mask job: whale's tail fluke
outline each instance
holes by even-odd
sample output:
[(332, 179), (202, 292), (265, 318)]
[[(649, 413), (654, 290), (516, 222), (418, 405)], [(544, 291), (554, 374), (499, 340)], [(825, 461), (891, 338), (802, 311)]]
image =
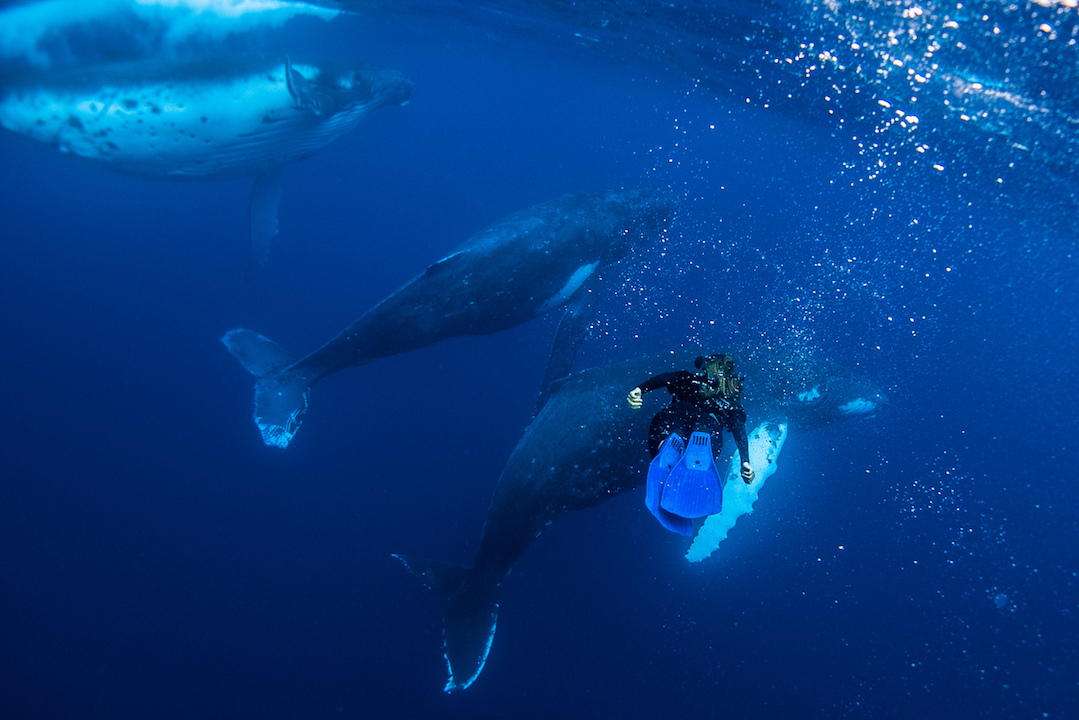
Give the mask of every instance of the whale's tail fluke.
[(399, 555), (394, 555), (415, 575), (444, 600), (444, 652), (450, 677), (444, 689), (448, 692), (465, 689), (474, 682), (482, 670), (491, 646), (497, 622), (499, 588), (506, 574), (497, 571), (483, 572), (455, 565)]
[(306, 412), (310, 389), (310, 384), (305, 376), (285, 371), (296, 359), (272, 341), (256, 332), (239, 327), (226, 333), (220, 340), (249, 372), (256, 377), (254, 419), (266, 445), (284, 448), (289, 444), (299, 427)]

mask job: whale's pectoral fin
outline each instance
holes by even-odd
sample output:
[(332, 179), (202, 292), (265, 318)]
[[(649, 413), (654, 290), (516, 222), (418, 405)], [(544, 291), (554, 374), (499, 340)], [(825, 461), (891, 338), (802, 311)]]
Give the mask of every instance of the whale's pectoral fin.
[(283, 371), (295, 361), (292, 356), (271, 340), (254, 331), (238, 328), (225, 334), (221, 341), (249, 372), (256, 376), (254, 419), (266, 445), (284, 448), (289, 444), (297, 431), (307, 410), (310, 388), (306, 378), (298, 374)]
[(248, 279), (254, 276), (265, 263), (273, 240), (278, 232), (278, 209), (282, 193), (281, 167), (276, 167), (257, 176), (254, 183), (250, 200), (250, 247), (246, 275)]
[(586, 286), (567, 305), (556, 332), (533, 417), (538, 414), (547, 401), (551, 384), (569, 374), (579, 349), (585, 338), (595, 309), (597, 293), (592, 291), (591, 287)]
[(294, 105), (298, 109), (305, 109), (317, 116), (328, 116), (333, 114), (336, 104), (333, 97), (310, 82), (292, 66), (290, 59), (286, 58), (286, 84)]
[(474, 682), (482, 670), (489, 652), (497, 624), (498, 594), (504, 574), (496, 572), (485, 573), (454, 565), (394, 554), (415, 575), (444, 600), (444, 652), (450, 677), (444, 689), (448, 692), (467, 688)]
[(722, 499), (722, 509), (719, 513), (708, 516), (693, 540), (686, 556), (689, 561), (696, 562), (706, 559), (717, 549), (739, 518), (752, 512), (760, 490), (767, 479), (775, 472), (777, 459), (787, 436), (787, 422), (785, 418), (777, 417), (759, 424), (748, 437), (749, 451), (749, 461), (755, 472), (754, 481), (747, 485), (741, 479), (738, 453), (733, 456), (726, 476)]

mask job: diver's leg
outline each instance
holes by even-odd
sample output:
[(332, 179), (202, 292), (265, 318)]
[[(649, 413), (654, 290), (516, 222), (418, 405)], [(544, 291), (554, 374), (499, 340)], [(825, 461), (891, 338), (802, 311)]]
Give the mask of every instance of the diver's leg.
[(677, 417), (669, 407), (658, 412), (653, 418), (650, 424), (648, 441), (650, 456), (654, 458), (658, 453), (659, 449), (663, 442), (670, 434), (674, 430), (677, 423)]
[(712, 432), (711, 438), (712, 440), (712, 449), (714, 459), (718, 467), (720, 464), (723, 445), (723, 436), (721, 427), (716, 427)]
[(723, 423), (714, 415), (708, 413), (701, 429), (706, 429), (711, 435), (711, 443), (714, 459), (718, 467), (720, 466), (723, 443)]

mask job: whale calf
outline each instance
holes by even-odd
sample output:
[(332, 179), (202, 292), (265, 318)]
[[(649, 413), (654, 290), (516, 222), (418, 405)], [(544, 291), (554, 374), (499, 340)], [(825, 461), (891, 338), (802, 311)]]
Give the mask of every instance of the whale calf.
[(0, 84), (0, 126), (122, 173), (149, 178), (215, 179), (256, 175), (251, 207), (252, 265), (262, 264), (276, 229), (281, 167), (312, 155), (356, 126), (375, 107), (406, 103), (413, 86), (400, 72), (321, 59), (237, 55), (206, 57), (183, 62), (156, 59), (48, 72), (26, 71)]
[(665, 231), (675, 209), (674, 200), (665, 191), (626, 189), (568, 195), (518, 212), (480, 232), (379, 303), (325, 345), (299, 360), (259, 333), (241, 328), (228, 331), (221, 341), (256, 379), (254, 419), (266, 444), (284, 448), (291, 442), (306, 412), (310, 388), (322, 377), (372, 360), (423, 347), (452, 337), (487, 334), (504, 330), (563, 306), (567, 308), (556, 344), (561, 350), (552, 355), (547, 376), (560, 376), (567, 371), (580, 338), (591, 290), (603, 267), (623, 257), (635, 247)]
[[(594, 507), (644, 483), (648, 465), (647, 438), (650, 419), (663, 403), (647, 397), (644, 410), (632, 411), (625, 404), (626, 393), (642, 380), (673, 368), (692, 367), (695, 351), (651, 356), (597, 367), (554, 381), (541, 409), (522, 436), (502, 472), (489, 507), (479, 548), (470, 568), (407, 556), (395, 556), (444, 600), (444, 650), (449, 672), (446, 692), (467, 688), (479, 676), (488, 656), (497, 623), (499, 588), (516, 560), (542, 532), (566, 511)], [(737, 354), (739, 371), (748, 374), (746, 408), (752, 419), (765, 418), (750, 434), (752, 463), (760, 476), (747, 488), (739, 478), (737, 461), (729, 471), (723, 510), (713, 524), (730, 523), (721, 530), (723, 538), (739, 515), (750, 511), (760, 485), (772, 470), (789, 427), (795, 430), (817, 427), (845, 416), (830, 412), (829, 407), (855, 401), (882, 402), (883, 398), (867, 380), (855, 383), (852, 373), (844, 372), (850, 383), (828, 383), (838, 370), (824, 363), (804, 371), (758, 354)], [(856, 395), (835, 397), (827, 405), (809, 406), (797, 401), (797, 394), (816, 386), (830, 389), (833, 394), (861, 388)], [(697, 545), (689, 557), (697, 561), (712, 551)], [(711, 543), (720, 530), (709, 527)]]

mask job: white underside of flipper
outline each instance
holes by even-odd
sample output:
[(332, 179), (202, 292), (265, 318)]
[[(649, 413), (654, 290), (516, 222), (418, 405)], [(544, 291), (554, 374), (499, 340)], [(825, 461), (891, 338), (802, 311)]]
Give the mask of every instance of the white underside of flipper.
[(732, 459), (726, 478), (721, 512), (707, 517), (688, 549), (685, 557), (691, 562), (698, 562), (707, 558), (716, 550), (740, 517), (752, 512), (760, 490), (768, 478), (775, 472), (777, 459), (787, 436), (787, 422), (780, 420), (770, 420), (762, 423), (748, 435), (749, 461), (755, 472), (755, 480), (750, 484), (745, 484), (740, 475), (740, 461), (736, 452)]
[(586, 264), (577, 269), (562, 288), (545, 302), (536, 315), (543, 314), (554, 308), (564, 304), (579, 290), (584, 283), (592, 274), (599, 265), (599, 261), (588, 264)]

